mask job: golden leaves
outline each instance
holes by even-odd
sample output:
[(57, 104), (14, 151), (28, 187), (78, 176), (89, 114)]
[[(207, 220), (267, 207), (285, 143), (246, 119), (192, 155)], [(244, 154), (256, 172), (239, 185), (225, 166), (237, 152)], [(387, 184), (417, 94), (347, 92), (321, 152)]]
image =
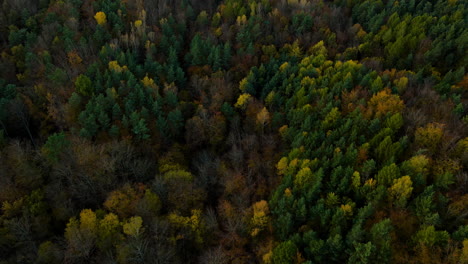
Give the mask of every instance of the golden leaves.
[(101, 11), (102, 12), (97, 12), (94, 17), (96, 21), (99, 25), (103, 25), (105, 24), (107, 20), (106, 19), (106, 15), (105, 13)]

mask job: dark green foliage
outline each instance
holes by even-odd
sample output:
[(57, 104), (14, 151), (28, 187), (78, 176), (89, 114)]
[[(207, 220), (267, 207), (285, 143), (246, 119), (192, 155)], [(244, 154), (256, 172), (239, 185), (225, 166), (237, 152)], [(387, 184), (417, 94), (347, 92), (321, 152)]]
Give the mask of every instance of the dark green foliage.
[(56, 133), (48, 137), (47, 142), (46, 142), (42, 148), (42, 151), (48, 160), (55, 163), (59, 161), (61, 154), (69, 147), (70, 143), (66, 138), (66, 135), (62, 132), (60, 133)]

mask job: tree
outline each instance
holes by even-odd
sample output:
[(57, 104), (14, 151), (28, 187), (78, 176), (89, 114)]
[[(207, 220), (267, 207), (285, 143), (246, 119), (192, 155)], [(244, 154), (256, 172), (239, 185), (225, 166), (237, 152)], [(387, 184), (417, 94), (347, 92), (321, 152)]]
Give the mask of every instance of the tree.
[(132, 126), (132, 131), (135, 135), (137, 139), (142, 140), (149, 139), (150, 135), (148, 134), (149, 130), (147, 127), (145, 119), (141, 118), (139, 114), (136, 111), (131, 114), (130, 118), (130, 122)]
[(372, 244), (376, 247), (375, 253), (373, 257), (373, 262), (378, 263), (389, 263), (391, 259), (392, 254), (391, 253), (391, 241), (390, 232), (393, 230), (390, 219), (386, 219), (372, 226), (370, 232), (371, 240)]
[(246, 93), (244, 93), (240, 95), (235, 105), (235, 107), (239, 108), (244, 109), (247, 107), (247, 104), (251, 99), (252, 98), (250, 94)]
[(54, 243), (50, 241), (46, 241), (46, 242), (41, 243), (38, 250), (38, 260), (37, 258), (38, 263), (43, 264), (49, 264), (62, 263), (63, 257), (63, 253), (58, 246)]
[(253, 204), (253, 215), (251, 220), (251, 224), (252, 226), (250, 234), (254, 237), (256, 236), (268, 226), (270, 222), (269, 214), (269, 210), (268, 203), (264, 200), (263, 200)]
[(407, 199), (411, 196), (411, 193), (413, 189), (412, 186), (412, 182), (409, 176), (403, 176), (403, 177), (393, 180), (393, 185), (389, 188), (389, 192), (390, 198), (394, 203), (397, 206), (403, 208), (405, 207)]
[(85, 75), (81, 74), (77, 77), (77, 78), (75, 82), (76, 90), (79, 94), (81, 94), (85, 96), (91, 96), (94, 92), (90, 78)]
[(97, 245), (101, 251), (106, 251), (111, 250), (120, 242), (121, 238), (121, 224), (119, 220), (118, 216), (112, 213), (108, 213), (99, 221), (98, 228), (98, 232)]
[(127, 235), (133, 237), (137, 237), (143, 232), (142, 223), (143, 221), (141, 217), (137, 216), (133, 217), (132, 217), (124, 224), (123, 225), (123, 232)]
[(190, 64), (191, 65), (198, 66), (206, 64), (207, 55), (205, 52), (204, 48), (205, 44), (202, 40), (200, 34), (196, 34), (193, 38), (190, 45), (190, 51), (188, 55), (186, 58)]
[(120, 189), (112, 191), (108, 196), (104, 204), (105, 208), (110, 211), (115, 213), (121, 217), (126, 218), (130, 216), (135, 214), (138, 201), (142, 198), (143, 194), (141, 188), (134, 188), (127, 184)]
[(42, 152), (47, 158), (50, 162), (54, 163), (58, 162), (63, 152), (70, 146), (70, 142), (67, 140), (64, 132), (60, 132), (62, 133), (56, 133), (50, 136), (47, 140), (47, 141), (42, 148)]
[(260, 126), (262, 133), (264, 130), (265, 126), (267, 126), (269, 124), (270, 120), (270, 115), (266, 107), (263, 107), (261, 111), (259, 112), (258, 113), (256, 117), (257, 124)]
[(414, 235), (413, 239), (416, 243), (431, 247), (433, 246), (446, 244), (448, 242), (449, 236), (448, 232), (444, 231), (436, 231), (434, 226), (433, 225), (430, 225), (426, 226), (422, 226), (420, 230)]
[(377, 182), (381, 185), (388, 186), (393, 183), (394, 180), (400, 177), (400, 171), (397, 165), (393, 163), (392, 164), (384, 167), (379, 171), (376, 177)]
[(203, 242), (203, 238), (205, 230), (205, 224), (201, 216), (201, 210), (191, 210), (191, 217), (184, 217), (174, 213), (168, 215), (168, 221), (177, 229), (179, 229), (179, 234), (182, 233), (181, 239), (183, 236), (183, 232), (187, 232), (196, 244), (201, 245)]
[(89, 209), (85, 209), (80, 212), (80, 216), (79, 220), (75, 218), (70, 219), (65, 230), (65, 236), (67, 243), (67, 252), (65, 258), (70, 260), (77, 259), (85, 259), (89, 258), (95, 246), (97, 235), (97, 231), (98, 223), (96, 215), (93, 211)]
[(385, 116), (388, 112), (393, 114), (398, 113), (402, 111), (404, 107), (404, 103), (403, 102), (398, 95), (391, 94), (390, 90), (387, 88), (372, 96), (368, 103), (368, 109), (367, 116), (374, 116), (378, 118)]
[(97, 12), (94, 17), (96, 21), (99, 25), (103, 25), (106, 24), (107, 20), (106, 18), (106, 14), (104, 12), (100, 11), (101, 12)]
[(439, 145), (443, 136), (444, 130), (444, 125), (439, 123), (429, 123), (424, 127), (420, 127), (416, 130), (415, 135), (415, 143), (419, 146), (423, 148), (427, 148), (429, 150), (434, 154)]
[(298, 250), (296, 245), (295, 244), (295, 243), (290, 240), (288, 240), (288, 241), (280, 243), (273, 251), (272, 258), (272, 264), (277, 264), (296, 263), (296, 258)]
[(366, 242), (368, 243), (358, 243), (354, 244), (355, 250), (351, 255), (348, 261), (349, 264), (366, 264), (371, 263), (371, 257), (375, 248), (371, 242)]

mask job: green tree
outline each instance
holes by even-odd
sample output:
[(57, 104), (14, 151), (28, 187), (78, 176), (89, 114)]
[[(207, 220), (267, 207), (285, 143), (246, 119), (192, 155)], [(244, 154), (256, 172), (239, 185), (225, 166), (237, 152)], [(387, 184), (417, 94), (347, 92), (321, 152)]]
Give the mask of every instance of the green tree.
[(42, 153), (46, 156), (49, 161), (54, 163), (58, 162), (63, 152), (70, 146), (70, 142), (66, 139), (66, 136), (64, 132), (59, 132), (61, 133), (56, 133), (48, 137), (47, 141), (42, 148)]
[(449, 236), (448, 232), (444, 231), (436, 231), (434, 226), (432, 225), (428, 225), (430, 226), (422, 226), (420, 230), (414, 235), (413, 239), (416, 243), (431, 247), (437, 245), (443, 245), (447, 243), (449, 238)]
[(295, 263), (296, 257), (298, 251), (297, 247), (294, 242), (293, 242), (289, 240), (288, 241), (280, 243), (273, 251), (272, 258), (272, 263), (276, 264), (280, 264)]
[(91, 79), (85, 75), (81, 74), (77, 77), (77, 78), (75, 82), (76, 90), (79, 94), (81, 94), (85, 96), (91, 96), (94, 92), (92, 85)]
[(376, 246), (375, 254), (373, 257), (373, 263), (390, 263), (392, 254), (391, 249), (391, 240), (390, 233), (393, 229), (390, 219), (386, 219), (374, 225), (373, 225), (370, 231), (371, 240), (372, 244)]
[(139, 117), (141, 116), (136, 112), (133, 112), (130, 117), (130, 122), (132, 126), (132, 132), (135, 134), (136, 138), (142, 140), (151, 138), (150, 137), (149, 133), (148, 135), (149, 130), (147, 127), (145, 119)]
[(376, 177), (377, 183), (381, 185), (388, 186), (393, 183), (394, 180), (400, 177), (400, 171), (397, 165), (393, 163), (392, 164), (384, 167), (379, 171)]

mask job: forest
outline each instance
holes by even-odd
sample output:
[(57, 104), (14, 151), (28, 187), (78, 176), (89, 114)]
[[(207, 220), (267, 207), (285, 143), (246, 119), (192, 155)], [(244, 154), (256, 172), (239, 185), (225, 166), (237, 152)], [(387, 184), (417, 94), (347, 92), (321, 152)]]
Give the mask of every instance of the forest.
[(173, 263), (240, 264), (247, 263), (286, 264), (346, 263), (351, 264), (468, 264), (468, 0), (77, 0), (0, 0), (0, 264), (80, 264)]

